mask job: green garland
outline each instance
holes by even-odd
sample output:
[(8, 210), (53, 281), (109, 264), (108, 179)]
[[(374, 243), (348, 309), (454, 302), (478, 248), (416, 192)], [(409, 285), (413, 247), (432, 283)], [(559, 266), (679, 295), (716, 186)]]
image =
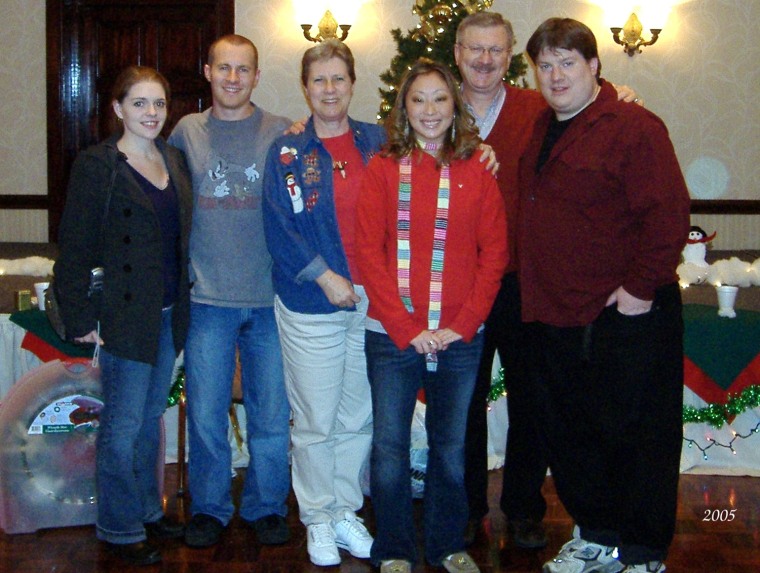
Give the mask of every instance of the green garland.
[(507, 395), (505, 384), (504, 368), (500, 368), (497, 376), (492, 379), (492, 383), (490, 391), (488, 395), (487, 401), (489, 404), (496, 401), (502, 397)]
[(170, 391), (167, 403), (167, 408), (173, 407), (179, 403), (182, 398), (185, 382), (185, 374), (184, 367), (180, 366), (177, 372), (177, 376), (173, 385)]
[(727, 422), (729, 417), (735, 417), (750, 409), (760, 406), (760, 385), (753, 385), (746, 388), (738, 395), (729, 395), (726, 404), (712, 403), (703, 408), (697, 408), (690, 406), (683, 406), (683, 419), (684, 423), (707, 423), (714, 427), (719, 429)]
[[(683, 405), (683, 423), (707, 423), (714, 427), (719, 429), (728, 421), (729, 417), (735, 417), (749, 410), (760, 406), (760, 385), (753, 385), (746, 388), (738, 395), (730, 395), (725, 404), (712, 403), (702, 408), (696, 408), (692, 406)], [(488, 395), (488, 403), (494, 402), (507, 394), (505, 383), (504, 368), (493, 378), (490, 391)]]

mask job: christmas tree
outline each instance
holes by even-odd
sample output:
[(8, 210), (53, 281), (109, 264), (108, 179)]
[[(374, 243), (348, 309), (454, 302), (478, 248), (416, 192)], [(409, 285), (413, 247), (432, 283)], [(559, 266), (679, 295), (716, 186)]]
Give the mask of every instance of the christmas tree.
[[(390, 68), (380, 75), (380, 79), (387, 85), (387, 89), (379, 88), (381, 102), (378, 119), (384, 119), (389, 113), (396, 99), (396, 89), (403, 75), (417, 59), (423, 56), (447, 64), (461, 82), (461, 77), (455, 62), (453, 48), (456, 41), (456, 30), (461, 20), (468, 15), (485, 10), (491, 7), (493, 0), (450, 0), (446, 1), (428, 0), (416, 0), (411, 11), (421, 19), (415, 30), (409, 30), (405, 35), (399, 28), (391, 30), (391, 34), (397, 46), (398, 54), (392, 59)], [(528, 86), (524, 76), (527, 70), (527, 64), (521, 52), (513, 55), (509, 69), (504, 79), (513, 85)]]

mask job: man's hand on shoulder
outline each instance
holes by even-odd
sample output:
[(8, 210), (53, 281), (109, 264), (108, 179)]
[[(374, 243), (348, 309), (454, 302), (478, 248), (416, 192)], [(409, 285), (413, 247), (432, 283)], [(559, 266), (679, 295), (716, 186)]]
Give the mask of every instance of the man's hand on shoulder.
[(491, 172), (495, 177), (500, 167), (494, 149), (490, 145), (481, 142), (479, 145), (480, 152), (481, 150), (480, 162), (485, 164), (485, 169)]
[(283, 135), (299, 135), (305, 131), (305, 127), (309, 117), (305, 117), (294, 121), (283, 133)]
[(621, 85), (611, 84), (616, 89), (618, 96), (618, 101), (623, 101), (629, 103), (636, 103), (644, 107), (644, 102), (643, 98), (638, 97), (635, 91), (630, 87), (626, 85)]

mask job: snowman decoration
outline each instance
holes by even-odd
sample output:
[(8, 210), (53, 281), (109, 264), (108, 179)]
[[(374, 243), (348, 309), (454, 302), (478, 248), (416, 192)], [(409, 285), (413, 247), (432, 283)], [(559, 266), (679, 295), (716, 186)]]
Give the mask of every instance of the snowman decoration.
[(712, 235), (708, 236), (704, 230), (698, 226), (691, 226), (687, 242), (682, 252), (683, 262), (691, 264), (701, 267), (710, 267), (705, 259), (706, 255), (707, 243), (711, 242), (715, 237), (717, 233), (715, 231)]
[(285, 174), (285, 181), (292, 204), (294, 213), (297, 214), (303, 211), (303, 202), (301, 188), (297, 185), (295, 177), (291, 171)]

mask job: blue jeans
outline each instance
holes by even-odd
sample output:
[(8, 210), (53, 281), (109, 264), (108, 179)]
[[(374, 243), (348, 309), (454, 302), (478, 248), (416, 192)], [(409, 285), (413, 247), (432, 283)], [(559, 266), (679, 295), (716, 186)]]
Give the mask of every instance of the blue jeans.
[(189, 442), (189, 490), (192, 498), (191, 513), (212, 515), (227, 525), (234, 512), (231, 491), (231, 448), (228, 440), (229, 412), (235, 363), (235, 349), (239, 348), (241, 367), (243, 398), (246, 415), (247, 442), (250, 458), (240, 504), (240, 516), (251, 521), (271, 514), (286, 515), (286, 500), (291, 485), (288, 459), (290, 410), (285, 389), (280, 343), (272, 307), (254, 308), (221, 307), (191, 302), (191, 321), (185, 352)]
[(468, 506), (464, 483), (464, 450), (468, 408), (476, 380), (484, 336), (478, 333), (471, 343), (457, 342), (438, 354), (438, 367), (435, 373), (427, 372), (424, 355), (418, 354), (412, 346), (400, 351), (386, 334), (366, 331), (365, 346), (372, 397), (374, 422), (370, 486), (376, 521), (376, 536), (371, 551), (371, 560), (376, 565), (387, 559), (404, 559), (416, 564), (418, 556), (413, 516), (410, 470), (410, 430), (417, 393), (424, 386), (426, 399), (426, 426), (429, 448), (424, 497), (424, 543), (426, 560), (432, 565), (439, 565), (449, 554), (464, 550), (464, 532), (468, 518)]
[(103, 349), (100, 356), (101, 378), (104, 406), (100, 416), (96, 453), (96, 470), (98, 509), (96, 534), (99, 539), (113, 543), (124, 544), (137, 542), (146, 539), (144, 524), (158, 520), (163, 514), (157, 476), (159, 449), (161, 437), (160, 420), (167, 405), (168, 394), (173, 383), (172, 375), (176, 357), (171, 328), (171, 309), (163, 311), (157, 360), (155, 365), (120, 358)]

